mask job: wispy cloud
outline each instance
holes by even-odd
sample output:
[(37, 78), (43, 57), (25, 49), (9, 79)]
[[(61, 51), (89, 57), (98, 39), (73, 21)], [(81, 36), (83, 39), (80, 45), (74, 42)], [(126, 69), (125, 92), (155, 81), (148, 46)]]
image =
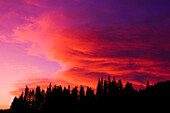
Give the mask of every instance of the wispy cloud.
[[(164, 68), (168, 65), (169, 67), (169, 50), (164, 50), (164, 44), (159, 43), (160, 38), (163, 34), (161, 33), (161, 29), (157, 29), (153, 30), (152, 28), (138, 24), (129, 24), (129, 25), (120, 27), (116, 25), (105, 25), (101, 27), (96, 23), (87, 23), (83, 25), (74, 26), (77, 21), (67, 17), (67, 15), (61, 16), (56, 13), (50, 13), (42, 15), (41, 18), (35, 18), (31, 23), (20, 26), (14, 30), (14, 35), (16, 40), (23, 42), (30, 42), (39, 47), (43, 52), (48, 59), (55, 60), (69, 67), (68, 70), (56, 74), (61, 74), (63, 78), (73, 83), (75, 82), (84, 84), (94, 86), (98, 77), (108, 75), (113, 76), (117, 76), (125, 81), (128, 80), (132, 81), (134, 83), (138, 83), (138, 85), (142, 85), (143, 81), (135, 78), (135, 76), (125, 76), (132, 74), (137, 73), (141, 74), (139, 79), (152, 78), (152, 82), (159, 81), (158, 76), (164, 76), (163, 79), (169, 79), (169, 69)], [(36, 53), (37, 47), (33, 46), (29, 49), (32, 49), (34, 55)], [(170, 35), (165, 33), (168, 31), (164, 31), (167, 38)], [(70, 27), (70, 23), (71, 24), (74, 25)], [(158, 42), (159, 46), (156, 45)]]
[(26, 4), (31, 5), (38, 7), (42, 7), (45, 8), (46, 7), (43, 3), (43, 1), (46, 1), (44, 0), (39, 1), (41, 0), (24, 0)]

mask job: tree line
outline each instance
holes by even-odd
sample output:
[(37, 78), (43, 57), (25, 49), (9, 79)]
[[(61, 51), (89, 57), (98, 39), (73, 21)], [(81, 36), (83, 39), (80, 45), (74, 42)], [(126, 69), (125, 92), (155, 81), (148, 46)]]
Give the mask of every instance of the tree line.
[(135, 101), (133, 102), (141, 101), (139, 102), (145, 101), (142, 99), (148, 99), (153, 101), (155, 97), (168, 97), (169, 99), (170, 91), (170, 82), (168, 81), (159, 83), (159, 82), (153, 86), (149, 85), (149, 82), (147, 82), (147, 86), (145, 89), (141, 90), (135, 90), (131, 83), (127, 82), (124, 88), (121, 80), (116, 81), (114, 77), (111, 81), (110, 76), (109, 76), (107, 80), (103, 80), (103, 78), (100, 78), (97, 85), (96, 94), (92, 88), (88, 87), (86, 89), (81, 85), (79, 89), (76, 85), (71, 91), (70, 86), (67, 87), (69, 88), (54, 85), (52, 88), (51, 82), (49, 85), (46, 90), (40, 88), (40, 86), (37, 86), (36, 89), (29, 90), (28, 86), (25, 87), (25, 91), (21, 93), (20, 97), (15, 97), (12, 103), (11, 104), (10, 111), (15, 112), (23, 111), (32, 112), (36, 112), (53, 110), (60, 106), (67, 106), (90, 105), (107, 104), (116, 105), (126, 101)]

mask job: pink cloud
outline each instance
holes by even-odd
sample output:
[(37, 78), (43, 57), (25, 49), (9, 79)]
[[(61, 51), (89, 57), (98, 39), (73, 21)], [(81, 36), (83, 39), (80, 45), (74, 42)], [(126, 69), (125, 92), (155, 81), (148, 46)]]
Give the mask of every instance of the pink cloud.
[[(148, 77), (152, 77), (153, 82), (158, 81), (157, 77), (160, 77), (160, 79), (169, 79), (169, 69), (165, 69), (165, 63), (169, 66), (169, 62), (164, 57), (164, 61), (160, 56), (157, 56), (158, 53), (163, 54), (162, 51), (152, 49), (156, 46), (155, 45), (153, 39), (160, 35), (158, 29), (158, 32), (154, 31), (150, 33), (151, 29), (143, 26), (124, 26), (123, 28), (119, 28), (114, 25), (111, 25), (100, 27), (95, 23), (87, 23), (83, 25), (71, 26), (80, 19), (74, 19), (67, 17), (67, 15), (63, 13), (54, 12), (52, 13), (45, 14), (37, 18), (31, 18), (27, 23), (23, 25), (18, 27), (14, 30), (14, 34), (15, 40), (19, 41), (22, 43), (33, 43), (29, 49), (29, 54), (33, 54), (40, 55), (39, 53), (44, 54), (47, 58), (51, 60), (60, 62), (61, 65), (66, 65), (67, 69), (63, 71), (58, 72), (57, 75), (60, 75), (63, 79), (72, 83), (76, 82), (76, 83), (90, 86), (95, 87), (97, 79), (101, 76), (107, 76), (105, 75), (116, 76), (124, 80), (128, 80), (132, 82), (137, 85), (145, 85), (138, 79), (139, 77), (131, 76), (128, 77), (129, 74), (141, 73), (140, 76), (148, 75)], [(140, 78), (146, 80), (145, 78), (140, 77)], [(164, 69), (164, 71), (160, 70)]]
[(46, 7), (46, 6), (42, 4), (42, 1), (44, 0), (38, 1), (40, 0), (23, 0), (29, 5), (31, 5), (39, 7)]

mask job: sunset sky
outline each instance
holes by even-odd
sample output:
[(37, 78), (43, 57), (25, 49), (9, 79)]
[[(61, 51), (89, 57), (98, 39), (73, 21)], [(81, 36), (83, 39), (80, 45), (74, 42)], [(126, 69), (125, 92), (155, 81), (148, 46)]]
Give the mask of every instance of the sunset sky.
[(99, 77), (107, 78), (109, 75), (117, 79), (121, 79), (123, 83), (132, 82), (134, 87), (138, 89), (146, 87), (146, 81), (149, 80), (151, 84), (154, 84), (161, 81), (170, 80), (170, 0), (0, 0), (0, 108), (9, 108), (14, 96), (20, 94), (26, 85), (31, 88), (35, 88), (37, 84), (44, 88), (50, 83), (64, 86), (71, 85), (73, 86), (82, 84), (82, 85), (96, 88), (97, 82)]

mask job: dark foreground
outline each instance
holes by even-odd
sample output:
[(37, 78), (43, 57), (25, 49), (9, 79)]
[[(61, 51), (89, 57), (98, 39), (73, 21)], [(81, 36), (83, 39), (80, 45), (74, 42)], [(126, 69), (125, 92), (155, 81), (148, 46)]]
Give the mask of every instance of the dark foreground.
[(78, 91), (78, 87), (73, 88), (70, 92), (70, 88), (63, 88), (60, 86), (56, 86), (52, 87), (51, 84), (48, 86), (46, 91), (37, 86), (36, 91), (32, 90), (30, 90), (27, 86), (24, 93), (23, 91), (19, 98), (15, 97), (11, 105), (10, 110), (1, 110), (0, 112), (3, 113), (15, 112), (16, 113), (21, 112), (26, 113), (49, 112), (68, 112), (66, 111), (73, 112), (81, 112), (94, 110), (95, 111), (99, 111), (103, 109), (108, 110), (119, 109), (119, 110), (123, 109), (132, 108), (141, 108), (139, 109), (145, 108), (151, 106), (151, 105), (157, 107), (155, 106), (165, 105), (169, 106), (170, 98), (170, 81), (161, 82), (154, 85), (155, 86), (150, 86), (148, 81), (147, 83), (147, 87), (145, 89), (141, 90), (138, 91), (134, 89), (131, 83), (127, 82), (127, 83), (124, 88), (120, 79), (117, 83), (115, 79), (115, 78), (111, 81), (109, 76), (107, 81), (102, 79), (104, 78), (99, 79), (97, 87), (96, 94), (94, 92), (91, 88), (87, 87), (85, 92), (85, 90), (83, 86), (82, 85)]

